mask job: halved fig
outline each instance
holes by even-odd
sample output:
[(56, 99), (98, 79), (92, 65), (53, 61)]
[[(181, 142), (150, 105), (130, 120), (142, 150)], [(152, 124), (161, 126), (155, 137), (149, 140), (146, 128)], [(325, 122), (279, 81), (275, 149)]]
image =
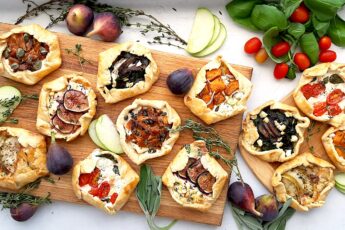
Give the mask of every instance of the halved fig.
[(68, 134), (73, 132), (75, 129), (75, 125), (69, 124), (68, 124), (64, 122), (56, 115), (52, 118), (52, 123), (55, 129), (64, 134)]
[(196, 183), (197, 179), (201, 173), (204, 173), (202, 172), (206, 171), (203, 166), (200, 160), (198, 160), (187, 169), (187, 173), (188, 177), (189, 178), (191, 182)]
[(63, 103), (65, 108), (70, 111), (75, 112), (84, 112), (88, 110), (89, 109), (89, 105), (87, 96), (82, 92), (77, 90), (67, 90), (64, 95), (64, 98)]
[(64, 122), (68, 124), (77, 125), (79, 124), (79, 120), (83, 113), (78, 113), (66, 110), (62, 104), (60, 104), (57, 110), (57, 116)]
[(212, 189), (215, 182), (216, 182), (216, 178), (212, 176), (210, 172), (206, 171), (202, 173), (201, 173), (198, 178), (197, 181), (198, 186), (201, 192), (208, 194), (212, 193), (213, 189)]
[(189, 158), (187, 163), (184, 169), (180, 171), (178, 171), (178, 175), (182, 178), (187, 179), (187, 169), (198, 160), (194, 159), (196, 158)]

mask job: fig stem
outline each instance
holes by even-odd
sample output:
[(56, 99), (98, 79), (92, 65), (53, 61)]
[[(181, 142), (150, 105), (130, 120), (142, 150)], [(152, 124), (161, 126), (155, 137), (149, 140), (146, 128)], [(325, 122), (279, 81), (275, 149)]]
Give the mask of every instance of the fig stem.
[(51, 132), (51, 144), (55, 144), (56, 143), (55, 136), (55, 132)]

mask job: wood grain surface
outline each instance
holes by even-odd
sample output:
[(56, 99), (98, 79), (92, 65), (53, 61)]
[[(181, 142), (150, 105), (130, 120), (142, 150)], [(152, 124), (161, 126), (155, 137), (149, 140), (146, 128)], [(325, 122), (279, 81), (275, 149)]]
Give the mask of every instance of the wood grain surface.
[[(98, 61), (98, 54), (108, 48), (112, 47), (113, 43), (106, 43), (85, 38), (57, 33), (59, 38), (63, 63), (60, 69), (49, 75), (34, 86), (28, 86), (15, 82), (0, 76), (0, 85), (11, 85), (17, 88), (24, 94), (39, 94), (42, 84), (68, 73), (75, 72), (82, 72), (84, 77), (88, 79), (96, 90), (96, 77)], [(189, 118), (200, 121), (189, 110), (183, 103), (183, 97), (174, 95), (166, 88), (166, 78), (169, 73), (179, 68), (184, 67), (190, 68), (197, 72), (200, 67), (207, 63), (207, 60), (197, 59), (185, 56), (177, 55), (156, 51), (152, 51), (153, 56), (157, 63), (160, 71), (160, 78), (148, 92), (142, 95), (138, 98), (166, 100), (178, 113), (183, 121)], [(163, 186), (161, 206), (157, 215), (177, 219), (181, 219), (203, 223), (221, 225), (226, 199), (227, 186), (225, 186), (219, 198), (209, 211), (204, 213), (183, 208), (172, 199), (167, 189)], [(61, 177), (51, 176), (57, 182), (53, 184), (43, 181), (39, 188), (33, 193), (44, 197), (50, 191), (52, 200), (57, 200), (75, 203), (85, 203), (77, 199), (73, 192), (71, 184), (71, 174), (69, 173)], [(19, 124), (10, 126), (20, 127), (37, 132), (35, 126), (38, 101), (30, 100), (25, 100), (18, 107), (12, 116), (19, 119)], [(214, 127), (231, 146), (232, 150), (235, 151), (241, 127), (242, 113), (228, 120), (217, 123)], [(168, 165), (182, 145), (192, 142), (191, 132), (183, 131), (180, 136), (171, 153), (165, 156), (146, 161), (153, 169), (156, 175), (162, 175)], [(89, 155), (96, 147), (87, 134), (68, 143), (60, 140), (58, 143), (67, 148), (73, 156), (75, 163)], [(118, 115), (123, 108), (132, 103), (135, 98), (131, 98), (127, 100), (114, 104), (106, 104), (100, 94), (97, 91), (97, 96), (98, 102), (96, 118), (103, 114), (108, 114), (114, 122)], [(78, 58), (66, 52), (65, 49), (73, 49), (77, 43), (81, 44), (83, 50), (82, 54), (86, 59), (90, 60), (92, 64), (86, 64), (82, 69), (79, 63)], [(134, 193), (133, 193), (128, 202), (122, 210), (133, 212), (142, 212)], [(246, 77), (251, 78), (252, 68), (233, 65), (236, 69), (243, 73)], [(7, 31), (15, 26), (6, 24), (0, 24), (0, 33)], [(140, 168), (134, 164), (123, 154), (123, 156), (138, 173)], [(230, 174), (230, 168), (226, 169)], [(231, 158), (230, 154), (225, 156)]]

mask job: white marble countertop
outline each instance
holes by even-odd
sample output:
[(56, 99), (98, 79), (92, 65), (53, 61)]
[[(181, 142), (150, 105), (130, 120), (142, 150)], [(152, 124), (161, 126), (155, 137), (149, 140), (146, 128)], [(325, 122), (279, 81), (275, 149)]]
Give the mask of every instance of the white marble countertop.
[[(121, 0), (113, 1), (102, 1), (122, 6), (140, 9), (152, 14), (163, 22), (170, 24), (183, 38), (188, 39), (196, 8), (202, 6), (206, 7), (219, 17), (227, 29), (228, 37), (223, 47), (209, 58), (221, 54), (231, 63), (240, 64), (254, 67), (252, 82), (254, 86), (252, 94), (248, 104), (248, 109), (251, 110), (266, 101), (272, 99), (278, 100), (285, 96), (296, 86), (298, 79), (291, 81), (286, 79), (278, 81), (274, 79), (273, 74), (274, 63), (268, 62), (263, 65), (258, 65), (252, 56), (246, 55), (243, 51), (243, 46), (246, 41), (253, 36), (263, 37), (262, 35), (248, 31), (236, 25), (226, 13), (225, 6), (229, 0), (176, 0), (172, 1), (160, 0)], [(55, 202), (51, 205), (47, 205), (40, 208), (32, 219), (24, 223), (15, 222), (10, 216), (8, 210), (0, 211), (0, 229), (9, 230), (29, 230), (44, 229), (48, 230), (73, 229), (93, 230), (98, 229), (148, 229), (144, 215), (135, 214), (123, 211), (114, 216), (109, 216), (91, 206), (70, 204), (62, 202)], [(333, 189), (330, 194), (325, 205), (321, 208), (313, 210), (307, 213), (297, 213), (288, 221), (287, 228), (296, 230), (301, 229), (305, 230), (326, 229), (345, 229), (345, 220), (344, 216), (345, 204), (345, 196)], [(231, 214), (228, 204), (225, 209), (222, 225), (218, 227), (179, 220), (173, 229), (199, 230), (204, 229), (238, 229)], [(25, 8), (21, 0), (2, 0), (0, 10), (0, 22), (14, 23), (17, 18), (25, 12)], [(268, 192), (256, 178), (238, 153), (240, 168), (245, 181), (252, 186), (256, 197)], [(140, 35), (136, 29), (125, 28), (118, 42), (129, 40), (139, 40), (146, 46), (146, 38)], [(187, 55), (185, 51), (173, 47), (161, 46), (148, 46), (154, 49)], [(345, 62), (345, 50), (333, 45), (331, 49), (335, 50), (338, 55), (337, 62)], [(46, 26), (49, 20), (46, 16), (41, 16), (32, 20), (24, 21), (24, 24), (34, 22)], [(53, 31), (69, 33), (64, 22), (52, 28)], [(167, 224), (169, 219), (156, 217), (159, 224)], [(171, 8), (176, 8), (176, 12)], [(345, 12), (341, 12), (344, 17)], [(44, 2), (40, 0), (36, 2)]]

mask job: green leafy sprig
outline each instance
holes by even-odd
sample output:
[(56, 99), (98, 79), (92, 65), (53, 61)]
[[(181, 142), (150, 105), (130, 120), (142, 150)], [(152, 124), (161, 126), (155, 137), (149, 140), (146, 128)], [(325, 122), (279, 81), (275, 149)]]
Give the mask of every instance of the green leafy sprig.
[(65, 51), (69, 54), (71, 54), (77, 57), (80, 65), (83, 70), (85, 68), (83, 68), (85, 63), (87, 63), (91, 65), (92, 65), (91, 61), (87, 60), (86, 58), (82, 56), (81, 51), (82, 53), (82, 45), (80, 44), (76, 44), (74, 48), (74, 49), (65, 48)]
[(307, 129), (306, 140), (308, 147), (309, 151), (313, 154), (314, 154), (314, 145), (313, 147), (310, 143), (310, 141), (314, 134), (316, 134), (320, 132), (321, 130), (320, 126), (316, 129), (318, 130), (314, 130), (315, 128), (316, 123), (315, 121), (311, 121), (311, 122), (308, 128)]

